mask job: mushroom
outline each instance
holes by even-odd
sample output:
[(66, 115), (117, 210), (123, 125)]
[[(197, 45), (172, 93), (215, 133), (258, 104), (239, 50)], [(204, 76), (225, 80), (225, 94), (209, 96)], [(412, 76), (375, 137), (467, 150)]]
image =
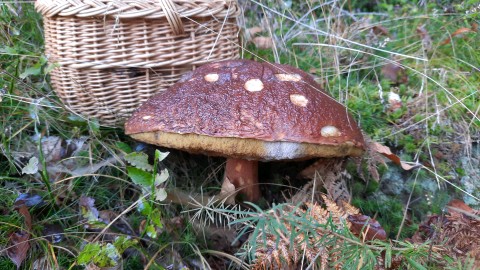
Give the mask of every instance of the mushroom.
[(166, 91), (158, 93), (142, 105), (125, 124), (125, 133), (140, 141), (165, 147), (180, 149), (188, 152), (227, 157), (225, 179), (235, 186), (249, 201), (257, 201), (261, 195), (258, 185), (258, 161), (285, 160), (302, 160), (318, 157), (340, 157), (361, 155), (364, 150), (364, 140), (361, 132), (353, 118), (348, 114), (347, 109), (323, 91), (310, 75), (296, 68), (290, 66), (265, 62), (261, 63), (249, 60), (231, 60), (206, 64), (185, 75), (175, 84)]

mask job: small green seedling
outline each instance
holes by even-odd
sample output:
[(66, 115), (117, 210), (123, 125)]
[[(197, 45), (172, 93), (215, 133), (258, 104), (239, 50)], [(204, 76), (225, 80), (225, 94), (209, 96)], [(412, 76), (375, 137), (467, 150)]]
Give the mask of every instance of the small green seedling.
[(115, 237), (115, 241), (112, 243), (88, 243), (79, 254), (77, 259), (77, 263), (81, 265), (86, 265), (92, 263), (98, 267), (113, 267), (117, 266), (121, 264), (122, 253), (128, 248), (134, 246), (138, 241), (129, 237), (123, 236)]
[(164, 201), (167, 197), (167, 193), (163, 187), (165, 182), (169, 177), (168, 169), (163, 169), (158, 173), (158, 163), (165, 159), (169, 153), (163, 153), (156, 149), (154, 163), (152, 166), (148, 161), (148, 157), (145, 153), (135, 152), (129, 154), (125, 156), (125, 160), (133, 166), (127, 166), (127, 173), (134, 183), (141, 188), (143, 195), (144, 195), (138, 205), (138, 211), (143, 215), (147, 217), (143, 233), (151, 238), (155, 238), (158, 236), (157, 231), (163, 229), (163, 224), (161, 220), (161, 213), (159, 209), (155, 207), (154, 203)]

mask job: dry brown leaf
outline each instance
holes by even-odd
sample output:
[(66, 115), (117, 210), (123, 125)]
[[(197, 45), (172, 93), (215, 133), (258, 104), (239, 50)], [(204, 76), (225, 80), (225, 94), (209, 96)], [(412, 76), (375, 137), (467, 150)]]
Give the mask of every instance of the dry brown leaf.
[(246, 29), (246, 33), (247, 37), (248, 40), (252, 40), (256, 35), (262, 32), (263, 32), (262, 28), (257, 26), (255, 27), (254, 27)]
[(467, 205), (461, 200), (457, 199), (453, 199), (448, 203), (447, 208), (449, 213), (456, 212), (460, 212), (468, 214), (474, 214), (475, 212), (476, 211)]
[(388, 36), (390, 35), (388, 29), (380, 25), (375, 25), (377, 26), (373, 26), (372, 29), (373, 33), (378, 36)]
[(379, 144), (381, 143), (376, 142), (372, 142), (371, 147), (372, 145), (372, 149), (388, 158), (389, 159), (396, 164), (401, 166), (404, 170), (410, 170), (418, 167), (418, 164), (414, 165), (411, 165), (402, 160), (396, 155), (392, 153), (389, 147)]
[(257, 37), (253, 38), (253, 42), (258, 49), (269, 49), (273, 47), (273, 40), (271, 37), (267, 37), (259, 36), (261, 37)]
[(32, 228), (32, 219), (25, 201), (29, 199), (24, 196), (19, 196), (19, 199), (15, 202), (14, 207), (24, 218), (24, 222), (26, 230), (21, 230), (14, 232), (10, 234), (9, 239), (8, 245), (6, 253), (9, 258), (16, 264), (18, 269), (26, 257), (30, 247), (29, 241), (30, 237), (30, 232)]
[(439, 249), (441, 254), (446, 255), (459, 261), (463, 261), (469, 258), (474, 258), (475, 264), (474, 269), (479, 269), (480, 265), (480, 221), (478, 215), (479, 211), (471, 209), (462, 200), (452, 200), (449, 204), (449, 211), (444, 215), (434, 215), (429, 217), (428, 220), (420, 225), (418, 230), (411, 239), (415, 243), (423, 243), (429, 239), (435, 247), (442, 247)]
[(334, 201), (338, 202), (342, 200), (347, 202), (351, 200), (351, 195), (348, 189), (346, 182), (350, 177), (346, 170), (344, 166), (345, 162), (345, 158), (321, 158), (317, 160), (317, 161), (301, 171), (299, 174), (300, 177), (314, 180), (315, 179), (326, 189), (328, 194), (332, 197)]
[(373, 140), (368, 136), (364, 135), (366, 149), (366, 153), (364, 154), (364, 158), (355, 158), (354, 160), (357, 166), (357, 172), (360, 176), (360, 177), (366, 181), (367, 178), (365, 177), (363, 169), (363, 162), (366, 162), (368, 172), (370, 177), (374, 179), (376, 182), (380, 182), (380, 175), (378, 171), (377, 166), (382, 165), (387, 167), (386, 161), (383, 155), (377, 152), (373, 144)]
[(429, 51), (431, 51), (432, 47), (432, 41), (431, 37), (425, 28), (423, 24), (422, 26), (417, 27), (416, 30), (417, 34), (421, 36), (423, 48), (428, 52)]
[(471, 29), (476, 32), (478, 31), (478, 24), (476, 23), (472, 23), (471, 25)]
[(406, 74), (405, 69), (398, 64), (390, 62), (382, 67), (381, 72), (384, 78), (385, 78), (389, 80), (394, 84), (404, 84), (408, 83), (408, 77)]
[(42, 236), (50, 242), (55, 244), (59, 243), (64, 240), (64, 236), (65, 234), (62, 225), (58, 224), (45, 224), (42, 231)]
[(119, 216), (119, 214), (111, 210), (102, 210), (100, 211), (99, 212), (99, 220), (106, 224), (109, 224), (111, 228), (114, 228), (115, 230), (120, 232), (126, 235), (132, 235), (134, 234), (134, 230), (123, 216)]
[(349, 215), (348, 220), (351, 224), (350, 230), (358, 237), (364, 240), (369, 241), (377, 239), (382, 240), (386, 240), (386, 232), (381, 226), (379, 222), (365, 215), (358, 214), (356, 215)]
[(38, 270), (55, 270), (62, 269), (58, 264), (57, 260), (54, 259), (52, 263), (47, 256), (43, 256), (38, 258), (34, 261), (31, 269)]
[(16, 232), (10, 233), (8, 245), (6, 252), (7, 256), (14, 262), (18, 270), (25, 259), (29, 250), (30, 246), (29, 242), (30, 234), (25, 231), (20, 231)]
[(451, 38), (462, 35), (466, 33), (473, 32), (477, 31), (475, 29), (479, 26), (472, 25), (472, 28), (461, 28), (457, 29), (454, 33), (451, 34), (451, 37), (448, 38), (443, 41), (442, 41), (441, 45), (445, 45), (450, 43), (451, 42)]
[(27, 207), (25, 205), (22, 205), (16, 210), (24, 217), (24, 221), (25, 227), (28, 231), (31, 231), (32, 227), (32, 219)]

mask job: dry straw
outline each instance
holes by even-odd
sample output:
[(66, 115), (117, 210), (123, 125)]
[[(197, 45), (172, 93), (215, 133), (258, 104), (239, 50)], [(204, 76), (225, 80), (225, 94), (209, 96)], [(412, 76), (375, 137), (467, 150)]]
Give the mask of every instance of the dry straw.
[(39, 0), (34, 4), (44, 18), (45, 44), (45, 52), (51, 63), (58, 63), (58, 67), (51, 72), (51, 82), (56, 92), (71, 110), (88, 118), (97, 118), (102, 125), (119, 126), (143, 102), (156, 92), (164, 90), (179, 79), (183, 74), (207, 62), (219, 60), (234, 59), (239, 57), (238, 40), (238, 29), (236, 18), (239, 14), (239, 8), (235, 0)]

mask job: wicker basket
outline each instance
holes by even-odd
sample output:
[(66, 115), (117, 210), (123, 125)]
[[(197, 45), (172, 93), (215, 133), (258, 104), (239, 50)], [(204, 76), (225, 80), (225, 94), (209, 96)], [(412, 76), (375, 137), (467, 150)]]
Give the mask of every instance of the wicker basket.
[(51, 73), (51, 82), (56, 92), (71, 110), (88, 118), (97, 118), (102, 125), (115, 126), (121, 125), (139, 105), (156, 92), (164, 90), (179, 79), (185, 73), (207, 62), (219, 60), (234, 59), (239, 57), (237, 17), (240, 11), (235, 0), (73, 0), (37, 0), (35, 6), (44, 18), (45, 50), (50, 62), (59, 64)]

